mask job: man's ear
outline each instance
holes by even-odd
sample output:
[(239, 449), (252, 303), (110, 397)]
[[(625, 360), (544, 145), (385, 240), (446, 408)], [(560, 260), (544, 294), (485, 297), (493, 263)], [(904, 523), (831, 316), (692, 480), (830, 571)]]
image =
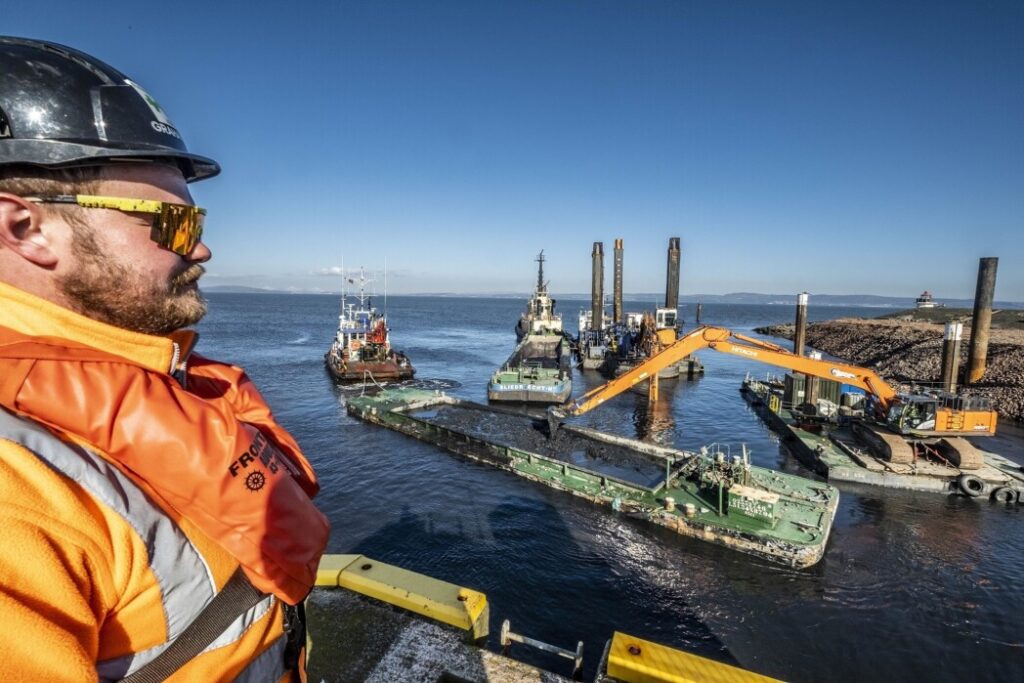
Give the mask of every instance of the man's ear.
[(16, 195), (0, 192), (0, 249), (5, 249), (17, 254), (26, 260), (41, 267), (50, 268), (57, 263), (58, 257), (50, 240), (42, 229), (44, 214), (39, 205)]

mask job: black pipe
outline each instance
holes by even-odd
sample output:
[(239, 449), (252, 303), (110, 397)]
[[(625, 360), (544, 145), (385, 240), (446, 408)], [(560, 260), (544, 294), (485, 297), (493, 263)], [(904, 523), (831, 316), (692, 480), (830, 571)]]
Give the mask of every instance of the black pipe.
[(603, 326), (603, 242), (594, 242), (592, 254), (592, 313), (591, 330), (600, 331)]
[(809, 296), (806, 291), (798, 295), (798, 300), (796, 314), (793, 353), (797, 355), (803, 355), (806, 336), (807, 306)]
[(990, 332), (998, 258), (994, 257), (982, 257), (979, 262), (979, 267), (972, 321), (968, 369), (965, 383), (972, 384), (981, 380), (985, 372)]
[(963, 325), (957, 321), (946, 323), (942, 354), (941, 378), (944, 390), (951, 393), (955, 393), (957, 388), (957, 377), (960, 360), (960, 353)]
[(674, 310), (678, 309), (679, 293), (680, 265), (680, 238), (676, 237), (671, 237), (669, 243), (667, 257), (667, 270), (665, 304), (665, 308)]
[(613, 322), (618, 324), (623, 322), (623, 239), (619, 238), (615, 239), (614, 254), (614, 267), (613, 286), (614, 290), (613, 309)]

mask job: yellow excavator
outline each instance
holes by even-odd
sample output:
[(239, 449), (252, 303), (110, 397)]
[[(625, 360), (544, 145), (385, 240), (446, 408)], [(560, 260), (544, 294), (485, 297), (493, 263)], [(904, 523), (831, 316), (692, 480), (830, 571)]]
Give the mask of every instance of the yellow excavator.
[(582, 415), (641, 382), (649, 382), (648, 395), (655, 401), (658, 391), (658, 372), (699, 350), (707, 348), (720, 352), (766, 363), (815, 377), (836, 381), (859, 388), (872, 398), (871, 406), (864, 419), (853, 421), (855, 434), (882, 459), (895, 463), (910, 463), (922, 452), (930, 449), (962, 469), (978, 469), (983, 463), (982, 453), (962, 437), (995, 435), (997, 415), (986, 398), (960, 396), (946, 392), (898, 393), (872, 370), (853, 365), (797, 355), (777, 345), (714, 326), (702, 326), (682, 336), (624, 374), (562, 406), (549, 409), (548, 420), (552, 436), (566, 417)]

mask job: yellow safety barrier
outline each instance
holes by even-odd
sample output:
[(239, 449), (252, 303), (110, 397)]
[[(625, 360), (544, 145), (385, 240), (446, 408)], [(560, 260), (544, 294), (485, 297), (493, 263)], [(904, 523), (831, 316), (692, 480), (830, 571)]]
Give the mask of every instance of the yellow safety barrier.
[(324, 555), (319, 564), (316, 583), (317, 587), (340, 587), (368, 596), (466, 631), (469, 638), (475, 640), (487, 637), (489, 630), (489, 606), (485, 594), (358, 555)]
[(607, 675), (626, 683), (777, 683), (775, 679), (707, 659), (625, 634), (615, 632), (608, 652)]

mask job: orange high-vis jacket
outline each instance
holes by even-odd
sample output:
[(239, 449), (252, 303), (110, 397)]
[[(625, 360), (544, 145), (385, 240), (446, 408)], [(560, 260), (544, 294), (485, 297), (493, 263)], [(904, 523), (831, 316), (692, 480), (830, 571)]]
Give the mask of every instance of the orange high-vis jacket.
[(174, 681), (285, 681), (283, 602), (298, 603), (309, 589), (327, 537), (327, 522), (308, 499), (318, 489), (311, 468), (241, 370), (193, 357), (194, 368), (185, 366), (195, 335), (184, 331), (167, 338), (134, 333), (99, 323), (0, 283), (0, 621), (7, 635), (0, 640), (3, 680), (62, 681), (119, 680), (153, 659), (177, 638), (241, 565), (255, 586), (271, 594), (244, 614), (201, 653), (170, 678)]

